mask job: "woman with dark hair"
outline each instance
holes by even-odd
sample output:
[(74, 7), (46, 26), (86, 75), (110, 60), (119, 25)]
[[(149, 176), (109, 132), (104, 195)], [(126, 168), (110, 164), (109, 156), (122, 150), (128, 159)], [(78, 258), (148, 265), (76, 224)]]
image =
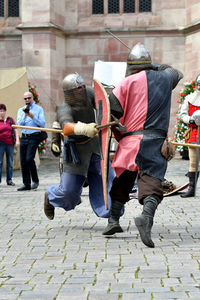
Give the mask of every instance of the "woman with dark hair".
[(19, 146), (19, 137), (17, 129), (12, 129), (12, 124), (16, 124), (12, 117), (6, 117), (6, 105), (4, 104), (0, 104), (0, 184), (1, 182), (2, 172), (4, 153), (6, 153), (6, 177), (7, 185), (13, 186), (15, 185), (13, 181), (12, 182), (13, 168), (14, 147), (14, 145)]

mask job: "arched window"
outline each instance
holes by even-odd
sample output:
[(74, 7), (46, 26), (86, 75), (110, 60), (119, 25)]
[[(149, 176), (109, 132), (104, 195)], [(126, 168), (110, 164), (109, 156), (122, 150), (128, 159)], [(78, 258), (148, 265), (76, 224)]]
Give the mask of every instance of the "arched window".
[(134, 13), (151, 12), (152, 1), (150, 0), (92, 0), (92, 14), (115, 14), (130, 13)]

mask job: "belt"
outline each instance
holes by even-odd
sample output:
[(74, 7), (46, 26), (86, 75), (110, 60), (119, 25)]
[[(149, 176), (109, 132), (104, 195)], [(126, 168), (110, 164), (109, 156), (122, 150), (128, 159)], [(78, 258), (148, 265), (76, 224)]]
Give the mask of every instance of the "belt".
[(77, 144), (85, 144), (92, 140), (94, 138), (89, 138), (88, 140), (81, 142), (74, 142)]
[(65, 138), (68, 139), (65, 141), (70, 142), (72, 142), (76, 144), (85, 144), (92, 140), (94, 138), (90, 138), (85, 136), (79, 137), (70, 136)]
[(40, 135), (40, 132), (35, 132), (37, 133), (28, 134), (22, 133), (22, 137), (30, 138), (31, 137), (35, 136)]
[(157, 129), (159, 130), (153, 129), (147, 129), (145, 130), (133, 131), (125, 133), (126, 134), (121, 135), (121, 138), (123, 138), (127, 136), (138, 135), (152, 135), (150, 134), (157, 135), (159, 137), (166, 137), (167, 135), (165, 131), (161, 130)]

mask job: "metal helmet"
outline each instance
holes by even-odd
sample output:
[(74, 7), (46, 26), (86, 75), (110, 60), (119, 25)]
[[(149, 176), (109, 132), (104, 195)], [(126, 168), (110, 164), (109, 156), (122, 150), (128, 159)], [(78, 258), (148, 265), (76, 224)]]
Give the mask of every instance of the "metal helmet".
[(198, 84), (200, 87), (200, 73), (196, 78), (195, 83), (195, 87), (196, 91), (200, 91), (199, 87), (198, 89), (197, 86)]
[(68, 74), (63, 80), (62, 86), (64, 91), (72, 89), (77, 88), (84, 85), (84, 81), (82, 77), (77, 73), (71, 73), (73, 74)]
[(64, 94), (65, 100), (70, 106), (79, 107), (84, 107), (88, 105), (86, 90), (86, 89), (83, 78), (77, 73), (73, 73), (68, 75), (63, 79), (63, 81), (62, 85)]
[(137, 43), (131, 50), (127, 58), (127, 67), (126, 76), (131, 75), (134, 70), (140, 70), (147, 69), (152, 67), (152, 62), (151, 57), (148, 51), (144, 46), (143, 44), (139, 43)]

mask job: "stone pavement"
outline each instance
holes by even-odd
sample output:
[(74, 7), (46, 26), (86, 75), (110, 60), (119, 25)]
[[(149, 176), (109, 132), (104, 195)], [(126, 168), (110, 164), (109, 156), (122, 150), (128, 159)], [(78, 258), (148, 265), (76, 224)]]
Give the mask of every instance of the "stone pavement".
[[(57, 207), (55, 219), (51, 221), (46, 218), (43, 212), (43, 194), (48, 185), (59, 182), (58, 160), (42, 160), (39, 169), (40, 185), (37, 191), (17, 192), (17, 188), (21, 185), (21, 176), (20, 171), (15, 171), (13, 179), (16, 184), (15, 188), (5, 185), (5, 173), (0, 188), (0, 299), (61, 300), (67, 299), (72, 300), (102, 300), (175, 299), (200, 299), (200, 189), (198, 188), (196, 198), (183, 199), (179, 196), (166, 197), (159, 206), (156, 214), (152, 237), (156, 246), (153, 250), (142, 244), (134, 223), (134, 217), (140, 213), (141, 207), (135, 198), (127, 203), (125, 214), (120, 220), (125, 233), (117, 234), (109, 238), (102, 236), (102, 232), (107, 223), (107, 219), (101, 219), (95, 216), (89, 205), (87, 187), (83, 192), (82, 202), (75, 210), (67, 212)], [(187, 182), (187, 178), (183, 176), (187, 172), (188, 162), (175, 157), (169, 164), (166, 178), (179, 185)]]

